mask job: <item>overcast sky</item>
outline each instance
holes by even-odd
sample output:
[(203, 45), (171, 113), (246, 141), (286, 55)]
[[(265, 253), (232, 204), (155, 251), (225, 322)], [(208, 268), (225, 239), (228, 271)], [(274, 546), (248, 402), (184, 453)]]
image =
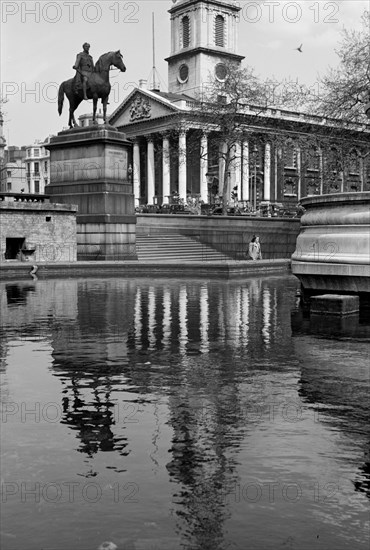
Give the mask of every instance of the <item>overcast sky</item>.
[[(127, 68), (127, 73), (111, 72), (112, 91), (110, 98), (109, 112), (113, 112), (141, 78), (149, 78), (152, 66), (152, 11), (155, 15), (156, 38), (156, 65), (162, 80), (161, 90), (167, 90), (167, 64), (164, 60), (170, 53), (170, 17), (167, 11), (172, 5), (171, 0), (104, 0), (99, 2), (70, 0), (56, 1), (3, 1), (1, 5), (1, 67), (2, 97), (6, 96), (9, 100), (4, 107), (4, 135), (9, 145), (28, 145), (51, 134), (55, 134), (68, 124), (68, 99), (65, 100), (62, 116), (58, 116), (56, 97), (59, 84), (74, 75), (72, 66), (85, 41), (91, 44), (90, 52), (95, 62), (100, 55), (108, 51), (120, 49)], [(360, 18), (365, 8), (369, 9), (370, 0), (318, 1), (240, 1), (239, 42), (238, 53), (246, 57), (244, 63), (254, 67), (257, 73), (264, 77), (289, 78), (315, 86), (317, 75), (325, 72), (328, 66), (336, 66), (338, 58), (335, 53), (342, 27), (360, 29)], [(76, 111), (77, 116), (92, 111), (92, 102), (83, 102)], [(303, 53), (294, 50), (303, 42)]]

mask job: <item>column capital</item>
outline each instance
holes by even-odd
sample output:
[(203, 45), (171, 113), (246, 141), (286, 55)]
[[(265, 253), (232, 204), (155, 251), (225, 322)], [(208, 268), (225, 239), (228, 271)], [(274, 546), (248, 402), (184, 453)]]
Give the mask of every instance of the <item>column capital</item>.
[(170, 138), (170, 134), (171, 134), (170, 130), (163, 130), (159, 132), (160, 135), (162, 139), (168, 139)]
[(143, 136), (147, 141), (147, 142), (151, 142), (150, 143), (154, 141), (154, 136), (155, 138), (154, 134), (147, 134)]
[(179, 133), (179, 135), (183, 135), (187, 133), (191, 128), (189, 124), (185, 123), (180, 123), (178, 131)]

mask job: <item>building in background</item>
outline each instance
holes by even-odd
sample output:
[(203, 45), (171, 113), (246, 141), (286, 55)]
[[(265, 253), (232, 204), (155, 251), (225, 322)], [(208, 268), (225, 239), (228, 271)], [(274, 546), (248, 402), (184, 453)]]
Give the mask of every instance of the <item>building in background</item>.
[(50, 140), (50, 137), (43, 141), (37, 141), (32, 145), (17, 147), (19, 146), (8, 146), (3, 148), (3, 156), (1, 168), (1, 193), (8, 193), (45, 194), (45, 187), (50, 181), (50, 168), (49, 151), (45, 148), (45, 144)]
[[(50, 136), (44, 140), (36, 140), (32, 145), (22, 146), (6, 146), (6, 140), (3, 135), (3, 118), (0, 111), (0, 154), (1, 184), (0, 188), (2, 193), (13, 193), (42, 194), (46, 193), (45, 188), (50, 182), (50, 152), (45, 147), (50, 141)], [(81, 127), (92, 126), (92, 113), (84, 114), (79, 117), (79, 123)], [(100, 109), (96, 116), (99, 125), (103, 123), (103, 116)]]
[[(79, 124), (81, 127), (85, 127), (92, 126), (93, 124), (93, 114), (91, 113), (87, 113), (80, 115), (78, 118)], [(100, 108), (96, 114), (96, 122), (99, 124), (104, 124), (104, 118)]]
[(26, 147), (25, 166), (26, 164), (26, 192), (32, 194), (45, 194), (45, 186), (47, 186), (50, 181), (50, 152), (44, 147), (50, 140), (50, 136), (46, 140), (42, 141), (36, 140), (34, 144)]
[[(170, 10), (171, 38), (171, 51), (168, 61), (168, 92), (159, 91), (154, 79), (148, 90), (144, 86), (134, 89), (110, 117), (110, 123), (133, 140), (132, 176), (136, 204), (169, 203), (173, 194), (185, 201), (190, 197), (198, 197), (206, 204), (222, 193), (224, 170), (218, 130), (204, 123), (196, 104), (211, 76), (221, 82), (226, 80), (229, 65), (240, 69), (243, 57), (237, 53), (237, 34), (240, 5), (232, 0), (175, 0)], [(237, 189), (237, 199), (251, 203), (255, 210), (262, 203), (280, 203), (287, 209), (294, 208), (303, 196), (329, 193), (370, 191), (370, 162), (369, 147), (370, 125), (351, 125), (298, 112), (242, 104), (240, 108), (241, 129), (240, 140), (236, 143), (235, 158), (227, 174), (230, 203), (234, 202), (232, 190)], [(312, 148), (312, 135), (323, 145)]]
[(0, 112), (0, 166), (1, 174), (4, 167), (4, 152), (6, 144), (6, 141), (3, 132), (3, 115), (1, 111)]
[(24, 147), (10, 146), (4, 149), (4, 160), (1, 173), (1, 192), (6, 193), (27, 193), (26, 168), (25, 162), (26, 152), (26, 148)]

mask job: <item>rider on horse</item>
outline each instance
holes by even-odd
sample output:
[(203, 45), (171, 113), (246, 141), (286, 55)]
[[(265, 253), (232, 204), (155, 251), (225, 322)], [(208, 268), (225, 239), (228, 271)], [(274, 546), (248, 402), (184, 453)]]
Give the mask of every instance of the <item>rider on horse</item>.
[(88, 78), (94, 70), (94, 64), (92, 56), (89, 54), (90, 44), (84, 42), (83, 46), (83, 51), (77, 55), (75, 63), (73, 67), (76, 71), (75, 81), (76, 93), (78, 93), (78, 89), (82, 86), (85, 101), (89, 99), (86, 94), (86, 89)]

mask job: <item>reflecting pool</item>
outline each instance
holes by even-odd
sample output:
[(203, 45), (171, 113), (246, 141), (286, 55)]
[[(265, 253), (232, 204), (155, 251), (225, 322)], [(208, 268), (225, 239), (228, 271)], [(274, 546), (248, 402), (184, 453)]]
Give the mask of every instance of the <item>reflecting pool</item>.
[(297, 306), (298, 281), (292, 276), (271, 276), (238, 281), (120, 278), (78, 280), (70, 279), (1, 284), (2, 459), (1, 463), (2, 493), (1, 546), (3, 550), (94, 550), (109, 540), (120, 550), (365, 549), (369, 548), (369, 379), (370, 322), (360, 318), (355, 329), (305, 318)]

